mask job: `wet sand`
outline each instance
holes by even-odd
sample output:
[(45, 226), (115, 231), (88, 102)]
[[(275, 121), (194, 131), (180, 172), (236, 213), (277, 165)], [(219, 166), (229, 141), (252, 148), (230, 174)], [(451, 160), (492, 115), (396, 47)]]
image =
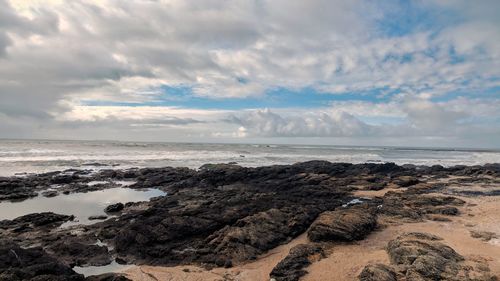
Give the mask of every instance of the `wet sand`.
[(220, 268), (215, 268), (211, 270), (207, 270), (196, 266), (154, 267), (156, 266), (137, 266), (125, 271), (128, 278), (139, 281), (160, 280), (183, 280), (187, 281), (206, 280), (212, 281), (221, 280), (225, 277), (231, 280), (269, 280), (269, 275), (272, 270), (281, 260), (285, 258), (291, 248), (296, 245), (309, 242), (305, 233), (304, 233), (288, 243), (280, 246), (259, 257), (256, 261), (236, 266), (230, 269)]

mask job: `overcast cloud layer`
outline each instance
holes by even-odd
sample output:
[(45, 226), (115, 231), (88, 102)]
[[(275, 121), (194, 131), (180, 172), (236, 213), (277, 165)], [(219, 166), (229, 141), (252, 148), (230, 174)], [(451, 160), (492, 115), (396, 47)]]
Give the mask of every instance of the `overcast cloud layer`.
[(108, 139), (153, 141), (274, 142), (337, 144), (500, 147), (500, 0), (469, 1), (465, 0), (393, 1), (289, 1), (248, 1), (174, 0), (170, 1), (58, 0), (0, 0), (0, 138)]

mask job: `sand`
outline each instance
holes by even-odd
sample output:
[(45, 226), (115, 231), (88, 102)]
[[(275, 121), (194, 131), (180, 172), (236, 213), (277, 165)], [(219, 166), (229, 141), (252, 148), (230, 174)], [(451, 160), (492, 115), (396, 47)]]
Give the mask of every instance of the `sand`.
[(217, 268), (210, 270), (206, 270), (196, 266), (181, 266), (169, 267), (147, 266), (136, 266), (126, 271), (127, 277), (133, 280), (142, 281), (156, 280), (177, 281), (192, 281), (205, 280), (210, 281), (221, 280), (225, 277), (229, 280), (254, 280), (269, 280), (269, 275), (272, 270), (281, 260), (285, 258), (291, 248), (296, 245), (309, 242), (305, 233), (304, 233), (288, 243), (280, 246), (259, 257), (256, 261), (233, 267), (229, 269), (221, 268)]

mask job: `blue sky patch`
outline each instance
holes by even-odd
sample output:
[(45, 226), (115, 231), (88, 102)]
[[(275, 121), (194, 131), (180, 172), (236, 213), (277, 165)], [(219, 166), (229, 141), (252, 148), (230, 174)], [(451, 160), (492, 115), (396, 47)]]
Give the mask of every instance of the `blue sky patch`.
[(400, 91), (386, 88), (379, 88), (368, 91), (352, 92), (341, 94), (333, 94), (320, 92), (311, 87), (304, 88), (299, 90), (292, 90), (284, 88), (277, 88), (267, 91), (264, 95), (256, 97), (238, 98), (224, 98), (218, 99), (193, 95), (192, 87), (186, 86), (163, 86), (161, 89), (161, 94), (153, 100), (137, 103), (88, 100), (82, 104), (89, 106), (170, 106), (201, 109), (216, 109), (233, 110), (259, 108), (307, 108), (328, 107), (332, 102), (347, 101), (386, 102)]

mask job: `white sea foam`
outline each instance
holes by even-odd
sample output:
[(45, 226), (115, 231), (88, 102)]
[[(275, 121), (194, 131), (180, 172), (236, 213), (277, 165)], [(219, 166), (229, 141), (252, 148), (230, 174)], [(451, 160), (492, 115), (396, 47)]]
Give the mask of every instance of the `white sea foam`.
[(115, 142), (37, 141), (0, 141), (0, 176), (12, 175), (25, 172), (45, 172), (72, 168), (99, 169), (141, 167), (182, 166), (197, 168), (206, 163), (221, 163), (236, 162), (241, 165), (251, 167), (278, 164), (290, 164), (302, 161), (315, 160), (325, 160), (335, 162), (363, 163), (367, 162), (374, 163), (392, 162), (399, 164), (432, 165), (438, 164), (443, 166), (464, 165), (473, 165), (500, 162), (500, 151), (456, 150), (369, 147), (349, 147), (298, 145), (257, 145), (235, 144), (190, 144)]

